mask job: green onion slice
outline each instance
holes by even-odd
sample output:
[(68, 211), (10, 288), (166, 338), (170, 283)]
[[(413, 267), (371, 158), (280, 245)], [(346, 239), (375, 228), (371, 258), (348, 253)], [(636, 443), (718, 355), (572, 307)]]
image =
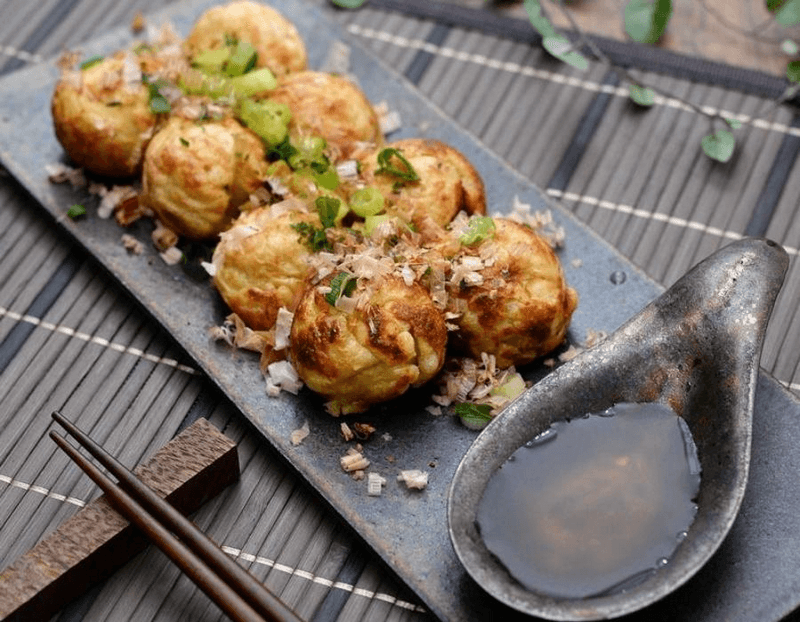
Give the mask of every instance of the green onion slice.
[(84, 60), (80, 65), (80, 69), (84, 70), (97, 64), (103, 61), (105, 57), (102, 55), (94, 55)]
[(230, 82), (235, 93), (242, 97), (247, 97), (275, 89), (277, 85), (277, 79), (270, 69), (266, 68), (260, 68), (231, 78)]
[(249, 43), (245, 41), (238, 41), (232, 48), (230, 52), (230, 56), (224, 66), (224, 72), (231, 77), (240, 76), (246, 73), (255, 67), (258, 56), (256, 49)]
[(340, 272), (333, 277), (330, 283), (331, 291), (325, 295), (325, 299), (331, 306), (335, 306), (339, 298), (343, 296), (349, 297), (353, 292), (357, 284), (357, 278), (346, 272)]
[(243, 99), (238, 108), (238, 117), (244, 124), (258, 135), (270, 146), (279, 145), (287, 138), (288, 126), (291, 115), (289, 108), (286, 104), (271, 101), (257, 102), (250, 99)]
[[(397, 148), (386, 148), (379, 152), (377, 158), (378, 166), (377, 173), (385, 173), (393, 175), (406, 182), (420, 180), (412, 166)], [(399, 161), (399, 165), (393, 161), (395, 160)]]
[(350, 207), (357, 215), (364, 218), (379, 214), (383, 211), (385, 199), (378, 189), (374, 187), (369, 186), (360, 189), (355, 192), (350, 199)]

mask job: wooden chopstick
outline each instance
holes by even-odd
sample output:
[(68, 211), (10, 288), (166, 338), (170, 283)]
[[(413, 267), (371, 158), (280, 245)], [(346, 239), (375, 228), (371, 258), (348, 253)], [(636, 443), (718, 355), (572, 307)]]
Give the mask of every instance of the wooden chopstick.
[(301, 622), (300, 618), (184, 516), (160, 497), (100, 446), (57, 411), (51, 416), (119, 481), (118, 485), (80, 453), (60, 435), (51, 430), (50, 436), (97, 484), (120, 512), (147, 535), (164, 553), (235, 621), (250, 621)]

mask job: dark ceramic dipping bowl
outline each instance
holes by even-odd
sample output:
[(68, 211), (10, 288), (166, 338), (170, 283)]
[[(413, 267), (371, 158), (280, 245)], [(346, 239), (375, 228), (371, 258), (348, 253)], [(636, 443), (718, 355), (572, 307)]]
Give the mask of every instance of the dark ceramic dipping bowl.
[[(701, 263), (603, 342), (560, 367), (522, 395), (482, 431), (461, 462), (452, 481), (448, 501), (449, 531), (456, 553), (470, 576), (494, 598), (523, 613), (552, 620), (589, 620), (618, 617), (636, 611), (664, 597), (690, 579), (715, 552), (727, 534), (741, 505), (749, 470), (752, 416), (764, 332), (788, 265), (787, 253), (775, 243), (760, 239), (747, 239), (727, 246)], [(702, 470), (696, 518), (669, 563), (644, 582), (623, 593), (577, 600), (561, 599), (525, 590), (485, 547), (475, 525), (477, 507), (490, 477), (516, 449), (556, 421), (601, 411), (620, 402), (660, 402), (668, 405), (686, 420), (696, 443)]]

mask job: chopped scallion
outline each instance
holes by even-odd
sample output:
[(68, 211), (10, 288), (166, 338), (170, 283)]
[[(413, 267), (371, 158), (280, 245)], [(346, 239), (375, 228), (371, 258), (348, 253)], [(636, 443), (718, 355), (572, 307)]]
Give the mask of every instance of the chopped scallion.
[(490, 236), (495, 229), (495, 225), (491, 217), (487, 216), (476, 216), (471, 218), (466, 229), (459, 238), (459, 242), (465, 246), (471, 246), (481, 242)]
[(325, 295), (325, 299), (331, 306), (335, 306), (339, 298), (343, 296), (348, 297), (353, 293), (357, 284), (357, 278), (346, 272), (340, 272), (333, 277), (330, 283), (331, 291)]
[(384, 197), (377, 188), (369, 186), (360, 189), (355, 192), (350, 199), (350, 207), (357, 215), (364, 218), (376, 215), (383, 211), (384, 207)]
[(275, 89), (277, 85), (277, 80), (271, 70), (267, 68), (262, 68), (245, 73), (231, 78), (230, 82), (236, 94), (243, 97), (247, 97)]
[[(386, 173), (397, 177), (406, 182), (415, 181), (419, 180), (418, 175), (406, 158), (401, 153), (397, 148), (386, 148), (379, 152), (377, 159), (378, 165), (377, 173)], [(395, 160), (399, 161), (399, 165), (393, 162)]]
[(238, 115), (241, 121), (264, 140), (268, 146), (278, 145), (286, 139), (289, 121), (291, 116), (289, 108), (286, 104), (270, 101), (258, 102), (245, 98), (240, 104), (238, 110)]
[(105, 57), (102, 55), (94, 55), (84, 60), (80, 65), (80, 69), (83, 70), (88, 69), (88, 68), (98, 64), (103, 61)]

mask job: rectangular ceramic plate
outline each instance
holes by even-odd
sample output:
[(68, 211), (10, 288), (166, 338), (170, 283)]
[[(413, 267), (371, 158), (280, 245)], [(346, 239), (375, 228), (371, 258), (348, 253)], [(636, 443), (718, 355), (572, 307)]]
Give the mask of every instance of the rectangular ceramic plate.
[[(326, 414), (319, 399), (309, 393), (268, 398), (255, 355), (235, 352), (208, 339), (208, 328), (221, 322), (226, 312), (209, 283), (190, 280), (179, 268), (165, 265), (150, 244), (147, 224), (137, 224), (132, 230), (146, 245), (143, 255), (130, 256), (120, 244), (121, 229), (112, 221), (98, 219), (93, 213), (74, 222), (65, 216), (66, 207), (85, 198), (68, 187), (49, 184), (44, 166), (65, 159), (54, 136), (48, 105), (58, 73), (54, 60), (19, 71), (0, 81), (0, 157), (7, 168), (61, 226), (94, 256), (165, 327), (268, 440), (424, 601), (433, 613), (444, 620), (479, 620), (493, 614), (509, 616), (471, 583), (454, 554), (447, 531), (446, 498), (452, 474), (475, 435), (451, 416), (435, 417), (424, 410), (429, 394), (421, 391), (353, 420), (370, 420), (379, 429), (363, 450), (372, 463), (370, 471), (383, 475), (388, 482), (381, 497), (367, 496), (365, 482), (356, 482), (340, 470), (339, 459), (346, 449), (338, 434), (339, 421)], [(441, 139), (468, 155), (484, 179), (491, 213), (509, 212), (515, 196), (537, 209), (550, 208), (540, 192), (435, 108), (409, 84), (346, 35), (318, 9), (285, 0), (269, 1), (295, 24), (308, 47), (310, 68), (320, 68), (333, 44), (342, 40), (353, 49), (350, 69), (372, 102), (386, 101), (402, 117), (402, 128), (390, 138), (413, 136)], [(580, 303), (571, 326), (570, 341), (581, 343), (589, 329), (612, 331), (661, 292), (660, 288), (604, 242), (565, 213), (555, 210), (556, 220), (565, 228), (567, 243), (561, 254), (569, 283), (579, 291)], [(709, 620), (723, 615), (719, 599), (732, 594), (739, 600), (772, 590), (770, 614), (758, 619), (772, 619), (796, 604), (797, 585), (774, 588), (774, 582), (750, 589), (750, 577), (736, 575), (729, 582), (690, 592), (693, 611), (707, 610)], [(189, 0), (151, 17), (151, 23), (170, 22), (184, 36), (197, 16), (214, 2), (207, 0)], [(85, 55), (108, 53), (130, 44), (130, 30), (121, 28), (81, 48)], [(797, 405), (769, 379), (759, 392), (770, 400), (770, 410), (798, 412)], [(423, 492), (409, 491), (395, 481), (401, 469), (423, 469), (429, 473), (429, 485)], [(763, 549), (747, 532), (733, 555), (747, 559)], [(290, 443), (290, 434), (307, 422), (312, 434), (297, 448)], [(787, 443), (774, 451), (792, 451), (785, 430), (769, 442)], [(787, 565), (797, 563), (773, 545), (771, 550)], [(614, 286), (609, 277), (620, 270), (627, 275), (623, 283)], [(768, 495), (798, 494), (774, 484)]]

